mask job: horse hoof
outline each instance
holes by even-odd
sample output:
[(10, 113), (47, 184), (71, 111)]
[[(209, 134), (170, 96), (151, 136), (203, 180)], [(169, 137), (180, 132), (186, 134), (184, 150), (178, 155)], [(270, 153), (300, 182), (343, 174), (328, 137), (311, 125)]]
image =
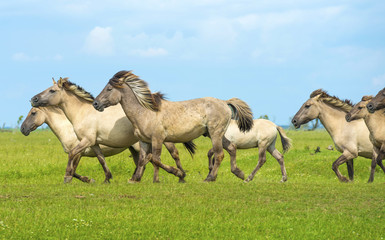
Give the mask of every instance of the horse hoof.
[(248, 178), (243, 181), (245, 183), (249, 183), (251, 180)]
[(215, 177), (214, 177), (210, 175), (209, 176), (208, 175), (204, 181), (205, 182), (214, 182), (216, 180)]
[(72, 177), (64, 177), (64, 181), (65, 185), (66, 183), (70, 183), (72, 181)]
[(128, 182), (130, 184), (136, 184), (141, 182), (135, 180), (129, 179)]
[(283, 183), (287, 181), (287, 178), (282, 178), (280, 182)]
[(179, 183), (185, 183), (187, 182), (183, 179), (179, 179)]

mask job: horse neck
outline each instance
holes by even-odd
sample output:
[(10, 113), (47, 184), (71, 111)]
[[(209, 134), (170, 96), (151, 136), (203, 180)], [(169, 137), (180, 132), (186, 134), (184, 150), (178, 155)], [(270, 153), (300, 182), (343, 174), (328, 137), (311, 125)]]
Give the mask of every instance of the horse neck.
[(141, 105), (133, 92), (130, 87), (124, 87), (126, 88), (122, 88), (122, 97), (120, 103), (126, 115), (131, 122), (133, 124), (134, 128), (141, 130), (143, 125), (143, 119), (152, 120), (150, 119), (155, 120), (155, 112), (152, 111), (146, 108)]
[(365, 117), (364, 120), (371, 134), (374, 136), (379, 135), (377, 134), (383, 135), (384, 131), (380, 131), (383, 129), (383, 124), (385, 121), (385, 117), (383, 112), (381, 111), (376, 111), (376, 112), (372, 114), (368, 113)]
[(73, 125), (77, 122), (83, 120), (85, 115), (86, 116), (87, 116), (93, 112), (94, 110), (91, 104), (69, 92), (65, 91), (63, 95), (62, 96), (62, 102), (59, 106), (63, 111), (67, 118)]
[(48, 109), (44, 109), (46, 110), (44, 111), (46, 115), (45, 123), (49, 126), (52, 131), (62, 144), (65, 151), (70, 151), (73, 146), (74, 142), (78, 141), (77, 140), (75, 133), (74, 135), (73, 127), (72, 125), (64, 114), (65, 113), (59, 113)]
[(330, 135), (333, 137), (342, 128), (341, 126), (347, 123), (345, 119), (345, 117), (346, 113), (343, 111), (330, 106), (326, 104), (321, 102), (319, 106), (320, 108), (320, 113), (319, 118), (321, 122)]

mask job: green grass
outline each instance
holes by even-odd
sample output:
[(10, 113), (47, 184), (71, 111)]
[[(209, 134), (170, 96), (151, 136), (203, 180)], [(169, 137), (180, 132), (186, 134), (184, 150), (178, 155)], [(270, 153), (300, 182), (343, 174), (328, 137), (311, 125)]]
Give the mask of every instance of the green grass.
[[(337, 151), (325, 150), (333, 142), (325, 131), (306, 132), (300, 131), (287, 131), (288, 136), (293, 139), (293, 148), (284, 156), (289, 179), (287, 183), (279, 183), (281, 176), (279, 165), (268, 153), (268, 160), (251, 183), (245, 184), (231, 173), (228, 154), (222, 162), (216, 183), (203, 183), (208, 171), (206, 154), (210, 147), (209, 139), (203, 137), (196, 140), (199, 149), (193, 160), (181, 145), (177, 144), (184, 168), (188, 171), (185, 184), (179, 184), (176, 177), (160, 170), (160, 184), (152, 184), (152, 166), (148, 166), (141, 183), (132, 185), (127, 183), (135, 167), (127, 152), (106, 159), (114, 177), (109, 185), (102, 184), (105, 174), (95, 158), (83, 158), (77, 172), (94, 178), (98, 182), (88, 185), (75, 180), (70, 184), (62, 184), (67, 160), (58, 139), (49, 131), (36, 131), (26, 138), (17, 132), (4, 132), (0, 134), (0, 239), (191, 239), (385, 239), (385, 174), (377, 169), (374, 183), (368, 184), (370, 160), (362, 158), (355, 159), (355, 182), (347, 184), (340, 183), (331, 169), (332, 162), (340, 155)], [(257, 149), (237, 151), (238, 166), (248, 175), (257, 164)], [(162, 160), (169, 164), (174, 164), (168, 153), (163, 151)], [(346, 168), (344, 164), (340, 170), (347, 176)], [(322, 153), (313, 154), (318, 145)], [(281, 150), (281, 143), (277, 142), (278, 149)]]

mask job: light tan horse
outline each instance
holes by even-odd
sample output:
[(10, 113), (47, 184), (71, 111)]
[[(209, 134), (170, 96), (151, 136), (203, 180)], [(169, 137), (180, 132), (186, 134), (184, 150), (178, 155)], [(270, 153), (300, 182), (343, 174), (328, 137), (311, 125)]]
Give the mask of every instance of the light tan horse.
[[(263, 165), (266, 161), (266, 150), (277, 160), (280, 165), (282, 176), (281, 182), (287, 181), (287, 174), (286, 169), (284, 163), (284, 157), (275, 147), (277, 137), (277, 133), (279, 133), (281, 137), (281, 141), (283, 148), (284, 153), (290, 149), (291, 145), (291, 140), (286, 135), (283, 129), (272, 122), (268, 120), (264, 119), (255, 119), (252, 129), (248, 132), (241, 132), (239, 129), (235, 120), (231, 120), (230, 124), (224, 136), (231, 142), (236, 145), (236, 149), (243, 149), (258, 148), (259, 154), (258, 163), (256, 167), (244, 182), (249, 182), (253, 179), (257, 172)], [(214, 165), (213, 164), (212, 157), (213, 153), (213, 149), (209, 149), (208, 156), (210, 166)]]
[[(79, 142), (76, 146), (69, 151), (69, 159), (66, 171), (65, 182), (71, 181), (74, 172), (73, 163), (75, 158), (89, 147), (94, 151), (104, 170), (106, 178), (104, 182), (108, 182), (112, 176), (106, 164), (101, 150), (98, 144), (114, 148), (126, 148), (138, 142), (138, 138), (134, 134), (134, 129), (131, 123), (127, 118), (119, 105), (113, 107), (104, 113), (97, 112), (92, 106), (93, 96), (80, 87), (70, 82), (66, 79), (60, 78), (58, 82), (54, 82), (53, 86), (40, 93), (31, 99), (31, 103), (34, 107), (49, 106), (58, 106), (64, 113), (72, 125)], [(173, 143), (164, 143), (174, 158), (177, 151)], [(179, 156), (176, 160), (182, 174), (180, 181), (184, 181), (185, 172), (181, 166)], [(192, 153), (194, 152), (194, 144), (190, 142), (185, 144), (186, 148)], [(158, 168), (156, 165), (154, 171), (154, 182), (159, 181), (158, 174)]]
[[(36, 129), (44, 123), (48, 125), (57, 138), (58, 138), (62, 145), (64, 152), (68, 154), (70, 150), (80, 143), (74, 131), (73, 127), (71, 123), (67, 118), (61, 109), (55, 106), (49, 106), (47, 107), (43, 107), (37, 108), (33, 107), (29, 112), (26, 118), (23, 122), (20, 128), (21, 132), (26, 136)], [(79, 175), (75, 172), (81, 157), (96, 157), (94, 151), (90, 148), (86, 148), (74, 161), (74, 177), (82, 181), (87, 183), (94, 182), (94, 180), (84, 176)], [(123, 151), (128, 148), (113, 148), (102, 145), (100, 145), (101, 151), (105, 157), (111, 156), (119, 153)], [(130, 150), (136, 164), (139, 158), (139, 143), (135, 143), (134, 145), (129, 147)]]
[[(152, 94), (148, 87), (147, 83), (142, 80), (130, 71), (120, 71), (114, 75), (106, 86), (93, 103), (95, 108), (100, 111), (107, 110), (112, 106), (120, 103), (127, 116), (135, 127), (135, 133), (141, 141), (141, 148), (147, 152), (152, 151), (152, 159), (144, 159), (140, 160), (138, 169), (147, 161), (152, 161), (167, 171), (177, 176), (181, 175), (180, 171), (169, 166), (163, 165), (160, 161), (161, 145), (164, 141), (177, 142), (185, 142), (190, 141), (202, 135), (209, 135), (213, 145), (215, 158), (214, 165), (207, 177), (204, 181), (215, 181), (220, 164), (224, 156), (223, 149), (233, 149), (236, 147), (232, 143), (223, 136), (226, 131), (232, 117), (237, 119), (238, 127), (243, 131), (247, 131), (251, 129), (253, 123), (251, 110), (246, 103), (238, 99), (232, 99), (225, 101), (209, 97), (185, 101), (177, 102), (166, 101), (157, 94)], [(237, 168), (235, 157), (231, 156), (232, 172), (242, 179), (244, 178), (243, 172)], [(133, 177), (134, 181), (141, 178), (139, 170)]]
[(366, 107), (366, 105), (372, 100), (373, 96), (364, 96), (361, 101), (354, 106), (350, 112), (346, 114), (346, 120), (349, 122), (360, 119), (364, 119), (366, 125), (369, 130), (370, 134), (370, 139), (373, 145), (373, 154), (371, 168), (370, 176), (368, 182), (373, 182), (374, 178), (375, 168), (377, 163), (385, 173), (385, 168), (382, 162), (385, 156), (385, 116), (383, 112), (377, 111), (371, 115)]
[(312, 92), (310, 98), (301, 107), (292, 120), (293, 125), (297, 128), (306, 123), (314, 119), (318, 118), (321, 122), (332, 138), (337, 150), (343, 154), (333, 163), (332, 168), (341, 182), (346, 182), (350, 181), (346, 177), (341, 174), (338, 168), (340, 165), (346, 162), (348, 167), (349, 179), (353, 180), (354, 173), (353, 164), (353, 159), (359, 156), (367, 158), (372, 158), (373, 146), (369, 139), (369, 131), (362, 119), (352, 122), (346, 122), (345, 115), (352, 109), (352, 105), (348, 99), (343, 101), (336, 97), (331, 96), (321, 89)]

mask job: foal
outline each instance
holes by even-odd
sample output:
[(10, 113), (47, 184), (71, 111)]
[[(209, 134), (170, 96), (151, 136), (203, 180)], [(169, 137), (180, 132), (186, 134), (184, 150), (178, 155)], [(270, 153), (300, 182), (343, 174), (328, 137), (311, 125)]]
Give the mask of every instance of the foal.
[[(258, 163), (256, 167), (244, 182), (249, 182), (253, 179), (257, 172), (263, 165), (266, 161), (266, 150), (277, 160), (280, 165), (282, 176), (281, 182), (287, 181), (287, 175), (284, 163), (284, 157), (275, 147), (277, 137), (277, 133), (279, 133), (281, 137), (281, 141), (283, 148), (284, 153), (290, 149), (291, 145), (291, 140), (286, 135), (283, 129), (272, 122), (268, 120), (262, 119), (255, 119), (252, 129), (250, 131), (245, 133), (240, 131), (237, 126), (235, 120), (231, 120), (230, 124), (225, 134), (225, 137), (236, 146), (237, 149), (243, 149), (258, 148), (259, 154)], [(213, 149), (209, 149), (208, 156), (210, 166), (213, 166), (212, 157), (213, 153)]]

